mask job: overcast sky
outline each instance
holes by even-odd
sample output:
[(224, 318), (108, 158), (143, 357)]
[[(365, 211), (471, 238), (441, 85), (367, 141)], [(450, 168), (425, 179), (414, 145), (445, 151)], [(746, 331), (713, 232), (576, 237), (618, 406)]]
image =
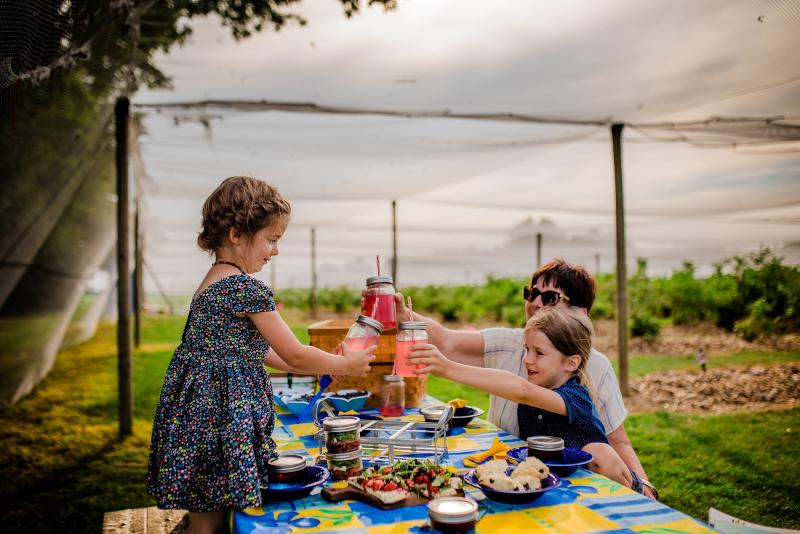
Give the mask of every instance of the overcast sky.
[[(235, 42), (214, 18), (194, 21), (195, 33), (185, 46), (157, 59), (157, 64), (174, 80), (174, 91), (140, 92), (134, 102), (147, 103), (207, 99), (267, 99), (386, 109), (512, 112), (556, 117), (644, 122), (728, 116), (800, 115), (800, 8), (788, 1), (616, 1), (522, 2), (402, 0), (394, 13), (371, 7), (349, 21), (334, 0), (305, 0), (298, 9), (310, 23)], [(399, 200), (399, 284), (477, 281), (487, 272), (525, 276), (534, 267), (533, 234), (544, 232), (543, 258), (560, 255), (594, 269), (599, 254), (601, 271), (613, 266), (613, 180), (609, 134), (606, 128), (437, 119), (418, 119), (267, 112), (245, 113), (221, 109), (182, 111), (149, 109), (140, 141), (149, 177), (147, 256), (170, 290), (189, 293), (209, 262), (194, 246), (202, 201), (224, 176), (249, 173), (275, 183), (293, 204), (294, 215), (276, 266), (276, 286), (309, 286), (309, 226), (317, 226), (321, 284), (359, 286), (374, 269), (374, 254), (381, 253), (387, 266), (390, 252), (390, 199)], [(768, 150), (800, 150), (798, 144), (756, 149), (703, 149), (680, 143), (655, 143), (628, 127), (623, 148), (630, 262), (638, 255), (649, 257), (654, 272), (666, 272), (692, 258), (707, 272), (712, 261), (766, 244), (780, 249), (792, 263), (800, 263), (800, 153), (754, 154)], [(580, 138), (570, 143), (542, 144), (542, 139)], [(197, 117), (203, 112), (211, 126), (205, 129)]]

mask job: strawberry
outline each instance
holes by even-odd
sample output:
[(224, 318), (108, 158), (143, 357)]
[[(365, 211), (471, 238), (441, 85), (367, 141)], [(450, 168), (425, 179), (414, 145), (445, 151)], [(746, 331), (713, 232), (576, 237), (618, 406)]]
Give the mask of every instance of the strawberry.
[(399, 489), (398, 488), (397, 484), (393, 482), (389, 482), (383, 487), (384, 491), (393, 491), (397, 489)]

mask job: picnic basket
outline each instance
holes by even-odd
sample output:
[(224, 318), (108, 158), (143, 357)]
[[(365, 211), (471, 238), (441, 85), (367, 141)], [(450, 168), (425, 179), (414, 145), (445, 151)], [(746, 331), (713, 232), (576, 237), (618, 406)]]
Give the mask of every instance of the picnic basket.
[[(371, 395), (367, 402), (366, 407), (377, 407), (380, 402), (380, 391), (383, 375), (392, 373), (395, 354), (396, 332), (394, 329), (383, 333), (380, 338), (379, 345), (375, 353), (376, 359), (370, 366), (370, 373), (364, 377), (334, 376), (329, 390), (334, 391), (340, 389), (361, 389), (370, 391)], [(308, 330), (311, 345), (331, 353), (343, 341), (352, 323), (352, 320), (326, 320), (310, 325)], [(427, 387), (427, 375), (416, 377), (405, 377), (405, 399), (406, 407), (414, 408), (419, 407), (426, 393)]]

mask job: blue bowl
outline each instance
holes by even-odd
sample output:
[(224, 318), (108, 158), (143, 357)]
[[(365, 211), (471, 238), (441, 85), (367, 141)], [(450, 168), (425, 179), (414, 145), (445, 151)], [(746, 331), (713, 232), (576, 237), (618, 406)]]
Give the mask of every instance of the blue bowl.
[[(573, 448), (565, 448), (562, 459), (552, 460), (546, 460), (542, 462), (548, 466), (551, 472), (561, 477), (565, 477), (570, 475), (576, 471), (578, 467), (582, 467), (593, 460), (593, 456), (589, 453), (579, 449)], [(508, 451), (507, 456), (513, 460), (521, 462), (527, 459), (528, 453), (527, 447), (519, 447)]]
[[(289, 410), (293, 414), (297, 417), (300, 417), (304, 411), (309, 402), (310, 401), (304, 400), (297, 400), (290, 397), (283, 397), (283, 401), (285, 405), (285, 409)], [(319, 400), (325, 400), (329, 395), (329, 393), (323, 393)], [(313, 406), (312, 411), (308, 413), (313, 413)]]
[(274, 483), (270, 484), (267, 480), (261, 480), (259, 486), (261, 493), (262, 501), (292, 500), (304, 497), (309, 494), (314, 488), (323, 484), (329, 480), (330, 476), (330, 472), (326, 467), (317, 465), (307, 466), (302, 478), (296, 482), (288, 483)]
[[(534, 501), (549, 491), (561, 486), (561, 479), (551, 473), (543, 480), (541, 489), (530, 491), (502, 491), (486, 487), (478, 481), (478, 477), (473, 470), (464, 475), (464, 482), (479, 489), (488, 497), (494, 501), (510, 504), (526, 504)], [(509, 467), (506, 473), (510, 475), (514, 468)]]
[[(551, 473), (542, 482), (542, 488), (537, 490), (524, 492), (522, 491), (505, 491), (497, 490), (481, 485), (478, 481), (476, 473), (473, 470), (466, 473), (463, 477), (465, 482), (479, 489), (491, 500), (508, 504), (523, 504), (530, 503), (538, 499), (548, 491), (558, 488), (561, 484), (559, 477)], [(512, 472), (514, 468), (508, 468), (507, 475)]]
[(347, 393), (352, 393), (360, 390), (341, 390), (331, 394), (331, 396), (327, 399), (338, 412), (354, 410), (357, 411), (364, 407), (370, 395), (370, 391), (363, 391), (363, 394), (358, 396), (346, 398), (338, 396), (338, 394)]

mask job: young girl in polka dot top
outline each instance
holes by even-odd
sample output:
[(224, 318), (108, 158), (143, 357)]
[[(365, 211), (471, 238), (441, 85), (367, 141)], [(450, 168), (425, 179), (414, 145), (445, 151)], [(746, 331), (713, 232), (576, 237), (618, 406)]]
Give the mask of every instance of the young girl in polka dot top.
[(365, 375), (373, 358), (374, 346), (358, 352), (343, 347), (343, 355), (334, 355), (300, 343), (277, 312), (270, 287), (249, 275), (260, 271), (278, 252), (278, 243), (289, 223), (290, 205), (273, 186), (251, 177), (232, 177), (225, 180), (205, 201), (198, 245), (215, 259), (194, 295), (182, 339), (169, 364), (154, 422), (147, 480), (148, 491), (156, 497), (160, 508), (185, 509), (191, 511), (189, 532), (224, 532), (224, 511), (262, 505), (258, 481), (266, 475), (267, 460), (277, 455), (271, 435), (274, 427), (272, 388), (265, 366), (298, 373)]
[(591, 352), (592, 325), (585, 314), (555, 307), (545, 307), (530, 318), (525, 328), (525, 354), (523, 362), (528, 372), (527, 380), (505, 370), (473, 367), (447, 360), (434, 345), (417, 345), (409, 357), (409, 362), (425, 365), (418, 373), (428, 372), (475, 387), (518, 403), (518, 416), (521, 440), (536, 435), (557, 436), (563, 438), (566, 447), (583, 449), (594, 456), (590, 468), (628, 487), (632, 485), (631, 473), (614, 449), (610, 446), (594, 406), (586, 364)]

